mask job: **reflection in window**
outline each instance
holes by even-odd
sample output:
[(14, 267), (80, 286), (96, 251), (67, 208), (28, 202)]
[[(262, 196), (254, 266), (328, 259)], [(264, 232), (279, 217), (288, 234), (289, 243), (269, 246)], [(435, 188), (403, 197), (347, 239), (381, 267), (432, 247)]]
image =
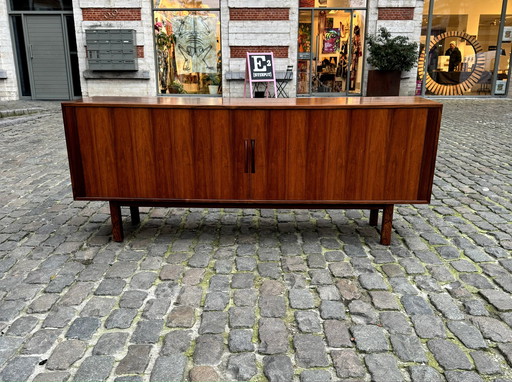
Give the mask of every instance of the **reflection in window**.
[(172, 11), (154, 10), (154, 29), (158, 68), (158, 75), (159, 93), (164, 94), (220, 94), (221, 71), (220, 28), (219, 11), (211, 8), (211, 6), (219, 7), (218, 1), (156, 0), (155, 5), (161, 8), (173, 9)]
[(51, 11), (68, 10), (72, 10), (72, 0), (10, 0), (10, 6), (12, 11)]
[[(434, 84), (430, 83), (428, 78), (425, 84), (426, 94), (445, 95), (483, 95), (496, 94), (498, 85), (505, 83), (508, 77), (507, 66), (507, 59), (510, 54), (506, 49), (511, 45), (504, 40), (501, 46), (501, 54), (497, 54), (500, 30), (507, 27), (509, 21), (505, 17), (505, 25), (501, 25), (501, 15), (503, 0), (487, 0), (485, 4), (471, 0), (425, 0), (422, 24), (422, 34), (421, 38), (423, 59), (428, 60), (426, 70)], [(419, 74), (417, 91), (421, 92), (421, 84), (423, 72)], [(431, 24), (430, 36), (426, 36), (429, 20)], [(430, 2), (433, 2), (433, 13), (429, 14)], [(450, 49), (450, 43), (456, 47), (455, 54)], [(460, 53), (460, 62), (458, 62), (458, 53)], [(435, 47), (430, 46), (435, 41)], [(505, 48), (505, 56), (502, 52)], [(499, 89), (503, 91), (503, 86)]]

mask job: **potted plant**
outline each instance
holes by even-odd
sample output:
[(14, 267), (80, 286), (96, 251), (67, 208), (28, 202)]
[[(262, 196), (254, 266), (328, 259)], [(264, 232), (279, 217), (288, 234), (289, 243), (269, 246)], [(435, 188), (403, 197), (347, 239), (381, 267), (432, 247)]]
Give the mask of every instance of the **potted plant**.
[(367, 62), (376, 70), (369, 70), (366, 96), (388, 96), (399, 95), (400, 85), (400, 80), (402, 71), (410, 71), (416, 62), (418, 57), (417, 50), (418, 46), (416, 42), (409, 42), (408, 37), (402, 36), (391, 37), (391, 34), (386, 28), (382, 27), (377, 35), (367, 35), (368, 55)]
[(211, 73), (206, 75), (206, 82), (208, 83), (209, 93), (212, 94), (217, 94), (220, 84), (220, 75), (217, 73)]

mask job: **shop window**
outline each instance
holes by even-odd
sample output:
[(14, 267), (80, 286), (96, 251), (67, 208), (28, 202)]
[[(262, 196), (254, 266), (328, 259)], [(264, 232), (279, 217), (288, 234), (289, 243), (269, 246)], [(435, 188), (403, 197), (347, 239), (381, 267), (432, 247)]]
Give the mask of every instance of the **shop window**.
[(310, 7), (314, 7), (319, 8), (317, 7), (336, 8), (353, 8), (366, 7), (366, 0), (299, 0), (299, 7), (303, 8)]
[(298, 44), (298, 61), (297, 94), (302, 95), (315, 94), (328, 96), (336, 93), (345, 95), (350, 94), (360, 94), (362, 81), (365, 20), (365, 10), (320, 9), (311, 10), (300, 10), (299, 17)]
[(219, 1), (155, 0), (154, 21), (155, 44), (157, 57), (158, 73), (158, 86), (160, 94), (221, 94), (221, 58)]
[(72, 10), (72, 0), (10, 0), (10, 7), (11, 11), (53, 11)]
[[(508, 25), (512, 30), (512, 18), (505, 18), (505, 25), (502, 25), (502, 0), (490, 0), (484, 3), (470, 0), (431, 0), (425, 2), (421, 42), (422, 48), (419, 62), (417, 95), (421, 92), (422, 81), (424, 80), (425, 94), (430, 95), (482, 95), (505, 94), (506, 82), (509, 76), (510, 47), (512, 38), (505, 38)], [(501, 45), (499, 39), (500, 32), (504, 34)], [(428, 31), (429, 21), (432, 27)], [(429, 14), (430, 7), (434, 11)], [(429, 5), (433, 1), (433, 8)]]

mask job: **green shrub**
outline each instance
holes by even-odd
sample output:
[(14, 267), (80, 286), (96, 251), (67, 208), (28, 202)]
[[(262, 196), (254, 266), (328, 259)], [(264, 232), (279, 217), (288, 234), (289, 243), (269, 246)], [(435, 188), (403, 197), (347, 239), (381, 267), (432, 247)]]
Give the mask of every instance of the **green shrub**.
[(417, 47), (419, 45), (415, 42), (409, 42), (408, 37), (402, 36), (398, 36), (391, 38), (391, 34), (386, 28), (382, 27), (377, 35), (371, 35), (367, 36), (368, 54), (367, 62), (378, 70), (387, 70), (410, 71), (418, 59)]

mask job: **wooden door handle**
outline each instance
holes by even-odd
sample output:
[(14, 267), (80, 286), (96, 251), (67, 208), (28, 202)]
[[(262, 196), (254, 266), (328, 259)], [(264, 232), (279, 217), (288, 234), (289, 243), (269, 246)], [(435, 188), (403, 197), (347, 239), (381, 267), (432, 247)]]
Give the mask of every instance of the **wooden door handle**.
[(245, 141), (244, 139), (244, 153), (245, 157), (244, 168), (244, 173), (255, 173), (255, 140), (250, 139), (246, 139)]
[(244, 140), (244, 154), (245, 158), (244, 159), (244, 173), (249, 173), (250, 165), (250, 155), (249, 140), (245, 139), (247, 140)]
[(251, 173), (255, 173), (255, 140), (251, 140)]

